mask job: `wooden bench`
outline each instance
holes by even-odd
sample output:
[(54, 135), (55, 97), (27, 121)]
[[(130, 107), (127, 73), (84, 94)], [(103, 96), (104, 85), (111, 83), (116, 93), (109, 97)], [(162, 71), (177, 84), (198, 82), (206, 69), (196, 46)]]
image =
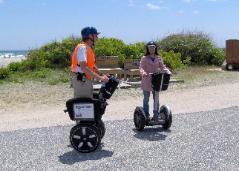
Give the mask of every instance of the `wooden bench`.
[(96, 57), (96, 66), (98, 67), (99, 71), (100, 71), (105, 74), (111, 74), (116, 75), (121, 78), (122, 78), (124, 74), (124, 70), (123, 69), (119, 67), (118, 61), (118, 57), (116, 56), (98, 56), (100, 57)]
[(130, 80), (133, 80), (133, 77), (136, 76), (140, 76), (139, 67), (140, 63), (140, 59), (126, 59), (124, 63), (124, 79), (126, 80), (128, 77), (129, 75)]

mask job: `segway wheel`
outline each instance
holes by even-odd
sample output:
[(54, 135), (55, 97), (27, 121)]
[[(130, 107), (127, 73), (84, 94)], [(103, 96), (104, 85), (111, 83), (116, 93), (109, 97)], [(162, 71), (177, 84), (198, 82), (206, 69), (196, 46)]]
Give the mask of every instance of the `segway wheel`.
[(104, 136), (106, 131), (104, 122), (100, 119), (96, 125), (97, 128), (99, 128), (101, 140)]
[(99, 145), (101, 140), (100, 135), (98, 128), (93, 125), (85, 124), (78, 124), (71, 129), (70, 136), (70, 142), (73, 148), (79, 152), (84, 153), (88, 153), (93, 151), (96, 150)]
[(136, 107), (136, 108), (134, 112), (134, 122), (136, 129), (136, 130), (141, 131), (144, 129), (146, 122), (146, 120), (143, 113), (143, 109), (139, 107)]
[(162, 125), (163, 129), (164, 129), (166, 130), (170, 128), (172, 123), (172, 113), (170, 109), (168, 109), (170, 108), (166, 106), (162, 106), (160, 109), (160, 114), (161, 118), (166, 122)]

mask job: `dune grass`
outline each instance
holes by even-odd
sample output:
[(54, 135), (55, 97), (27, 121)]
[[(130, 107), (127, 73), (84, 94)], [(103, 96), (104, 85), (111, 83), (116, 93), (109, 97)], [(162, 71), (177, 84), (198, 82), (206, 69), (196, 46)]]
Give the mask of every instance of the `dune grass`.
[(54, 69), (56, 70), (50, 69), (43, 69), (35, 71), (19, 72), (14, 72), (14, 74), (10, 74), (10, 77), (6, 79), (2, 80), (1, 80), (0, 84), (17, 83), (25, 83), (30, 81), (41, 82), (46, 83), (50, 85), (54, 85), (69, 82), (70, 80), (70, 75), (69, 71), (61, 69)]
[(179, 70), (177, 70), (173, 75), (173, 77), (177, 79), (184, 80), (184, 83), (180, 85), (183, 87), (192, 87), (203, 86), (219, 84), (225, 83), (229, 83), (238, 82), (239, 78), (239, 72), (237, 71), (226, 71), (221, 69), (221, 67), (211, 66), (192, 66), (185, 69)]

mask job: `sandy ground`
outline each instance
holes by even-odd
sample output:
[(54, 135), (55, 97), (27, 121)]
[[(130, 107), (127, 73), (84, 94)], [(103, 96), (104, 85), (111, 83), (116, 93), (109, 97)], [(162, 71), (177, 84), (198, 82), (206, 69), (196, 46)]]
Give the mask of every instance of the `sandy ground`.
[[(72, 97), (72, 90), (68, 84), (52, 86), (38, 83), (28, 83), (26, 84), (12, 85), (0, 87), (0, 114), (1, 118), (0, 123), (0, 131), (8, 131), (22, 129), (43, 127), (72, 124), (75, 123), (69, 119), (68, 114), (63, 112), (65, 108), (65, 101)], [(187, 113), (205, 111), (230, 107), (233, 106), (239, 106), (239, 80), (232, 83), (223, 83), (223, 84), (181, 89), (176, 89), (171, 86), (168, 91), (160, 93), (160, 104), (167, 104), (172, 110), (173, 114)], [(119, 89), (108, 102), (109, 104), (103, 117), (103, 120), (115, 120), (132, 119), (134, 110), (136, 106), (142, 106), (142, 91), (138, 88), (131, 88), (129, 89)], [(152, 97), (151, 95), (150, 109), (152, 112)]]

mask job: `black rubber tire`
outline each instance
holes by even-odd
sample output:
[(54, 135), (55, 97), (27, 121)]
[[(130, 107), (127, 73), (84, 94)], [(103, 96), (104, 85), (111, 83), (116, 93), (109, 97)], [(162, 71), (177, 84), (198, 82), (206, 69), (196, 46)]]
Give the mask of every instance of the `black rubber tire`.
[(134, 112), (134, 122), (136, 130), (141, 131), (144, 129), (146, 122), (146, 120), (142, 112), (139, 107), (136, 107), (135, 111)]
[(100, 131), (100, 135), (101, 139), (104, 137), (106, 130), (104, 122), (100, 119), (96, 125), (96, 126)]
[(165, 123), (162, 125), (163, 129), (167, 130), (171, 127), (172, 123), (172, 113), (170, 109), (165, 107), (165, 106), (161, 108), (160, 111), (160, 116), (161, 116), (164, 121), (165, 119)]
[(82, 124), (78, 124), (73, 127), (72, 128), (70, 132), (70, 142), (73, 148), (79, 152), (84, 153), (88, 153), (96, 150), (99, 145), (101, 141), (99, 129), (96, 126), (88, 124), (80, 123)]
[(225, 70), (229, 70), (229, 68), (227, 67), (229, 67), (227, 63), (225, 68), (227, 69)]
[(234, 66), (231, 64), (226, 64), (226, 70), (230, 71), (234, 69)]

